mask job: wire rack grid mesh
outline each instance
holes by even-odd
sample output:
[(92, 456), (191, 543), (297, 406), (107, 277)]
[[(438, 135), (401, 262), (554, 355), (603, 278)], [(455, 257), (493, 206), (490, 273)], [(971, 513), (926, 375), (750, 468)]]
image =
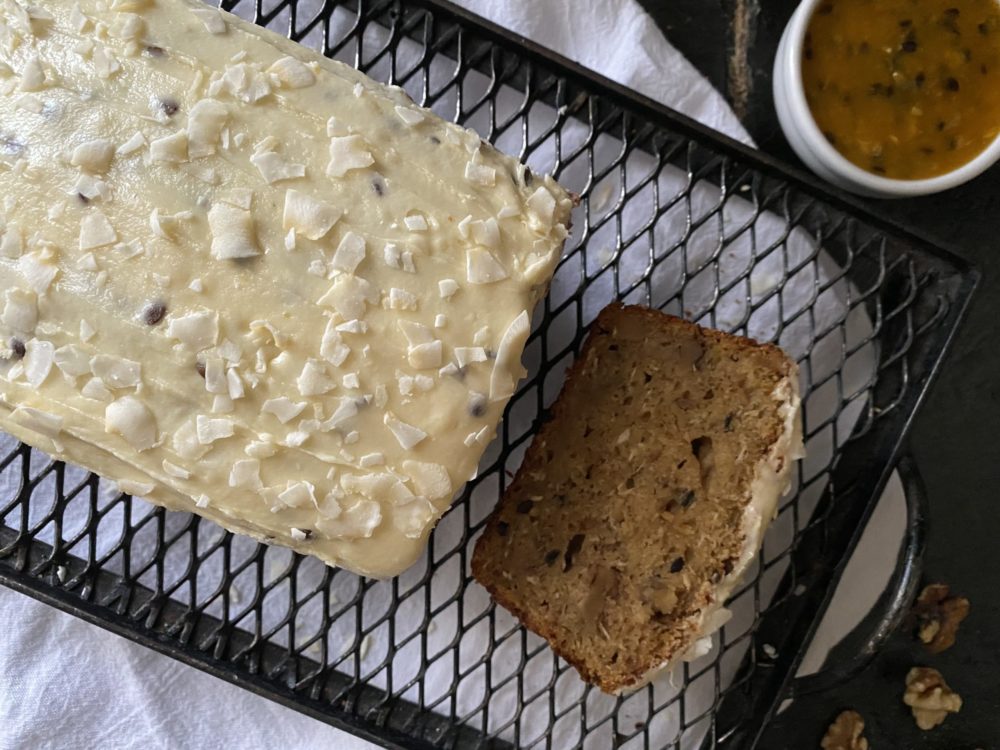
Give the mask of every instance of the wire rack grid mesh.
[[(831, 560), (843, 555), (849, 537), (829, 531), (845, 506), (863, 508), (876, 490), (869, 459), (889, 460), (957, 319), (956, 302), (969, 280), (948, 261), (861, 221), (679, 120), (630, 107), (577, 72), (567, 72), (434, 4), (376, 0), (362, 2), (227, 0), (223, 7), (358, 67), (377, 79), (401, 86), (418, 102), (464, 124), (540, 171), (550, 171), (581, 196), (572, 235), (548, 296), (537, 311), (525, 358), (528, 372), (478, 473), (435, 531), (428, 552), (416, 566), (392, 581), (367, 580), (225, 532), (193, 516), (165, 511), (120, 493), (101, 479), (7, 439), (0, 465), (0, 577), (93, 619), (323, 718), (384, 743), (419, 747), (688, 748), (725, 744), (733, 726), (746, 718), (747, 697), (761, 686), (791, 670), (791, 661), (776, 656), (787, 604), (829, 584), (803, 546), (818, 533)], [(613, 698), (587, 686), (537, 638), (494, 605), (468, 574), (472, 546), (485, 518), (509, 480), (597, 311), (613, 299), (651, 305), (711, 326), (779, 343), (800, 362), (808, 458), (801, 463), (757, 562), (729, 604), (731, 616), (699, 658), (632, 695)]]

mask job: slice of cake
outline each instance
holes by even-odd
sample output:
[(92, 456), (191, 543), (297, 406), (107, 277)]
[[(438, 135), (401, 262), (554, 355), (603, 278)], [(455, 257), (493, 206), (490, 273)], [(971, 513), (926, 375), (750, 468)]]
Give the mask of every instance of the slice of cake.
[(561, 393), (477, 544), (472, 564), (473, 574), (496, 600), (542, 637), (588, 681), (612, 694), (640, 686), (673, 661), (690, 654), (693, 646), (725, 620), (724, 602), (759, 549), (764, 532), (788, 483), (792, 461), (802, 456), (796, 364), (777, 347), (707, 329), (651, 309), (614, 304), (599, 315)]

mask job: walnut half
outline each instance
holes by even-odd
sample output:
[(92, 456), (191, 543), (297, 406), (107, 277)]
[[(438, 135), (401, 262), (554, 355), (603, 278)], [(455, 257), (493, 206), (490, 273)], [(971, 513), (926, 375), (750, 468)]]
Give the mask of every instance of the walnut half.
[(924, 667), (914, 667), (908, 673), (906, 679), (906, 689), (903, 699), (904, 703), (909, 706), (919, 728), (929, 730), (943, 723), (948, 714), (958, 712), (962, 706), (961, 696), (951, 690), (938, 670)]
[(951, 647), (954, 643), (959, 625), (969, 614), (970, 604), (966, 598), (950, 595), (949, 587), (944, 584), (931, 584), (924, 588), (918, 598), (913, 610), (915, 618), (918, 638), (923, 642), (930, 653), (937, 654)]
[(851, 710), (847, 710), (839, 714), (828, 729), (820, 744), (822, 750), (869, 750), (868, 740), (861, 735), (864, 729), (864, 720), (858, 712)]

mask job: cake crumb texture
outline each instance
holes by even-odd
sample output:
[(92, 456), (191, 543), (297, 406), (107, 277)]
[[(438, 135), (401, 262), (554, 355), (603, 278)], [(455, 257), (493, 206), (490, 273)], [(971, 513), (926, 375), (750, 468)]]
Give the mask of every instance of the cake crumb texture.
[[(651, 671), (680, 656), (701, 636), (707, 613), (720, 604), (747, 553), (746, 518), (754, 513), (752, 488), (757, 470), (787, 431), (787, 383), (797, 377), (796, 366), (779, 348), (711, 330), (648, 308), (615, 304), (600, 313), (561, 393), (476, 546), (472, 567), (475, 578), (504, 606), (542, 637), (588, 681), (611, 693), (641, 684)], [(788, 466), (771, 467), (781, 477)], [(760, 541), (754, 533), (752, 553)]]

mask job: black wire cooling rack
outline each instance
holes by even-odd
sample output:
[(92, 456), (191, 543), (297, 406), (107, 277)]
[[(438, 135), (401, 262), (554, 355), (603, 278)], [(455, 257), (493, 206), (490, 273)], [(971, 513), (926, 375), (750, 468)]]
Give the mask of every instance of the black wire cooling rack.
[[(102, 480), (7, 439), (0, 466), (0, 579), (8, 585), (230, 681), (386, 746), (429, 748), (529, 747), (640, 748), (747, 747), (784, 695), (845, 558), (899, 455), (907, 427), (961, 318), (977, 276), (959, 260), (858, 210), (771, 160), (446, 4), (428, 0), (226, 2), (224, 7), (406, 89), (415, 100), (475, 129), (503, 149), (556, 176), (583, 198), (550, 294), (538, 311), (525, 358), (529, 371), (477, 476), (434, 532), (428, 553), (412, 570), (389, 582), (370, 581), (227, 533), (193, 516), (165, 511), (111, 490)], [(475, 537), (523, 453), (538, 415), (557, 394), (565, 370), (600, 307), (615, 299), (652, 305), (708, 325), (778, 342), (800, 362), (808, 451), (754, 569), (729, 605), (733, 617), (713, 638), (711, 651), (631, 696), (612, 698), (588, 687), (536, 637), (524, 631), (471, 580), (468, 566)]]

